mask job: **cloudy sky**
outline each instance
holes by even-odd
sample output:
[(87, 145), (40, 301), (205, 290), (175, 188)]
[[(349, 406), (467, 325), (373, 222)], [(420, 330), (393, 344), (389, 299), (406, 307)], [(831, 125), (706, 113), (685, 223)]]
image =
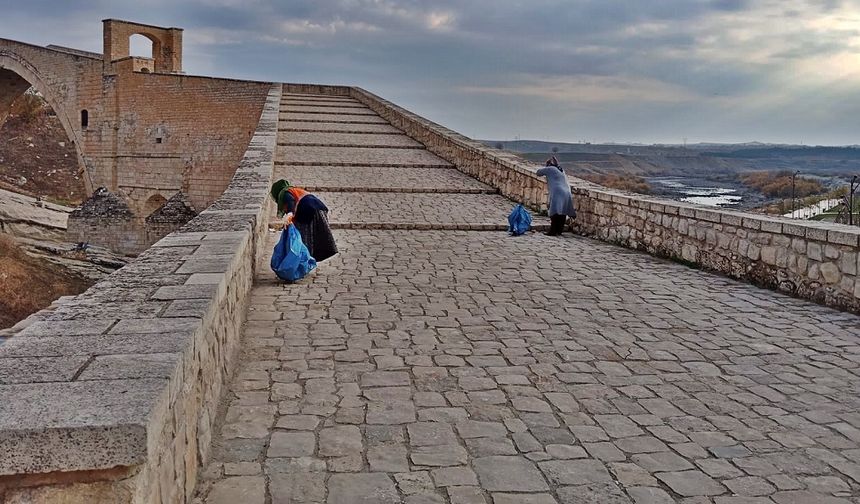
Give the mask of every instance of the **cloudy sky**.
[(0, 36), (40, 44), (53, 43), (101, 52), (101, 18), (112, 17), (185, 28), (184, 69), (189, 73), (252, 79), (358, 85), (465, 134), (476, 138), (609, 142), (735, 142), (756, 141), (835, 145), (860, 143), (860, 0), (180, 0), (0, 0)]

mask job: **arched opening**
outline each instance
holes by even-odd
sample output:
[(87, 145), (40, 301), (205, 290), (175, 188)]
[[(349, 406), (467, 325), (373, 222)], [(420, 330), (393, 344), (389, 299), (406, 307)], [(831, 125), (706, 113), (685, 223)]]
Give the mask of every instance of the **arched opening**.
[[(89, 172), (86, 168), (81, 141), (81, 128), (77, 111), (66, 107), (67, 103), (59, 99), (54, 89), (41, 78), (38, 69), (14, 53), (0, 53), (0, 160), (0, 185), (12, 190), (43, 197), (63, 204), (75, 206), (83, 201), (93, 189)], [(22, 106), (37, 113), (20, 113)], [(9, 186), (10, 177), (16, 184)], [(34, 116), (35, 122), (24, 116)]]
[(88, 127), (89, 123), (89, 115), (88, 110), (84, 109), (85, 110), (81, 110), (81, 126), (84, 130)]
[(25, 92), (10, 96), (8, 86), (5, 90), (0, 86), (0, 102), (9, 103), (5, 111), (5, 120), (0, 123), (0, 188), (30, 196), (39, 197), (57, 203), (72, 206), (78, 206), (87, 196), (84, 179), (79, 170), (77, 147), (59, 118), (42, 93), (18, 76), (8, 71), (0, 71), (0, 79), (14, 75), (28, 86)]
[(155, 49), (156, 49), (154, 41), (144, 35), (138, 34), (130, 35), (129, 42), (129, 56), (140, 57), (155, 59)]
[(167, 201), (165, 197), (160, 194), (153, 195), (145, 202), (143, 215), (146, 217), (150, 215), (162, 207)]

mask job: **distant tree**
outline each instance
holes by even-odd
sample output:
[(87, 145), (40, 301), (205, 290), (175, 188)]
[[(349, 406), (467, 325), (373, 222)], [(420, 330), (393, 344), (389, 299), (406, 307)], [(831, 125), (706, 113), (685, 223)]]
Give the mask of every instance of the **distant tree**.
[(499, 142), (495, 144), (495, 148), (499, 150), (503, 150), (504, 148), (504, 144), (500, 142)]
[(622, 174), (577, 173), (576, 176), (601, 185), (605, 187), (643, 194), (649, 194), (651, 191), (651, 187), (645, 179), (639, 176)]
[(555, 147), (552, 147), (551, 151), (554, 153), (558, 153), (559, 152), (559, 148), (557, 146), (553, 146)]
[[(786, 198), (792, 196), (792, 181), (791, 172), (787, 171), (770, 172), (766, 171), (752, 172), (741, 175), (740, 179), (743, 184), (758, 191), (771, 198)], [(798, 176), (794, 181), (794, 194), (796, 198), (801, 198), (826, 192), (826, 189), (822, 183), (816, 180), (809, 179)]]

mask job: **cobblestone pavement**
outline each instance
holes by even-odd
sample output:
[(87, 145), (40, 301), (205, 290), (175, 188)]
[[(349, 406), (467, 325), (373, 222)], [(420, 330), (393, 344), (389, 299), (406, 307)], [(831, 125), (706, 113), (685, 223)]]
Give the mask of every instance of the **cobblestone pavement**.
[[(513, 207), (513, 202), (497, 194), (431, 193), (377, 192), (318, 192), (317, 194), (330, 209), (329, 218), (332, 225), (338, 228), (384, 228), (388, 226), (411, 229), (425, 228), (473, 230), (507, 230), (507, 218)], [(533, 228), (542, 230), (549, 227), (549, 218), (533, 215)]]
[[(860, 504), (860, 318), (589, 239), (532, 234), (514, 238), (497, 231), (377, 230), (336, 230), (340, 254), (322, 264), (309, 278), (289, 286), (276, 281), (262, 256), (250, 302), (238, 366), (224, 402), (210, 462), (201, 475), (196, 502), (206, 504), (356, 503), (547, 504), (623, 503), (748, 504)], [(336, 207), (345, 213), (366, 212), (369, 202), (344, 192)]]
[(407, 192), (443, 192), (496, 193), (494, 189), (454, 169), (417, 168), (339, 167), (279, 166), (275, 173), (277, 177), (287, 179), (296, 184), (313, 191), (384, 191)]

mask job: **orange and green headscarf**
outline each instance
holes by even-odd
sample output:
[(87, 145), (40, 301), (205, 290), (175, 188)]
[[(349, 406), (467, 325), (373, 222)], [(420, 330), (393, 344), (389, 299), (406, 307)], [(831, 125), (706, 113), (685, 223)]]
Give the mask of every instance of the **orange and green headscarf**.
[(293, 186), (287, 180), (281, 179), (272, 184), (270, 195), (277, 205), (278, 216), (281, 217), (287, 212), (287, 204), (289, 203), (294, 207), (292, 211), (296, 211), (300, 199), (308, 193), (303, 189)]
[(288, 180), (280, 179), (272, 184), (270, 192), (270, 196), (277, 205), (278, 216), (280, 217), (284, 215), (283, 206), (287, 191), (291, 186)]

